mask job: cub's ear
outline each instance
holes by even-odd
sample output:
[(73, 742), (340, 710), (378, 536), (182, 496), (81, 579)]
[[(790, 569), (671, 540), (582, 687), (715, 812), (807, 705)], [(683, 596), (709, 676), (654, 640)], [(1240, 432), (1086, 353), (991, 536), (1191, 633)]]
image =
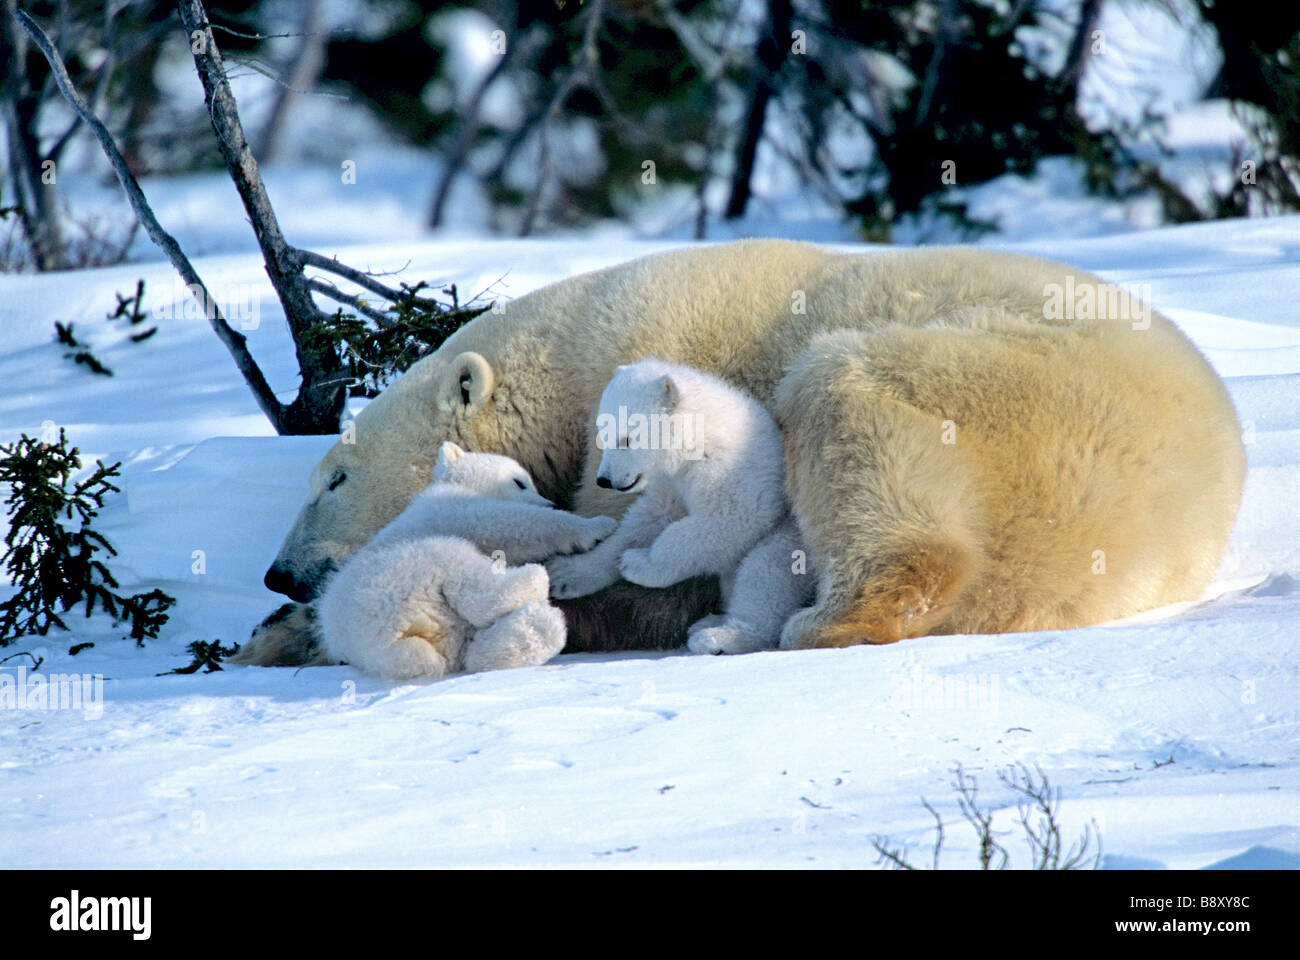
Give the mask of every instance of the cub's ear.
[(666, 374), (658, 380), (658, 386), (668, 407), (672, 408), (676, 406), (680, 397), (679, 389), (677, 385), (670, 374)]
[(431, 475), (433, 483), (446, 481), (450, 472), (451, 465), (463, 458), (466, 454), (465, 450), (453, 442), (445, 440), (439, 449)]
[(487, 360), (480, 353), (469, 351), (460, 354), (452, 360), (450, 380), (448, 387), (449, 399), (452, 403), (461, 405), (467, 412), (473, 412), (483, 405), (491, 396), (495, 386), (495, 374)]

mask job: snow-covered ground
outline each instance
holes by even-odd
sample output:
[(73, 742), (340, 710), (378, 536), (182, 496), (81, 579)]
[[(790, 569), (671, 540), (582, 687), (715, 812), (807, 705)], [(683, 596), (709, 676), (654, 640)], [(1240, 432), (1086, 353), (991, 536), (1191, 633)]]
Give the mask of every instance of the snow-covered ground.
[[(61, 275), (0, 277), (0, 439), (62, 427), (86, 454), (124, 462), (123, 494), (112, 498), (97, 523), (122, 554), (111, 566), (131, 591), (159, 586), (179, 599), (163, 635), (140, 649), (104, 620), (71, 617), (72, 632), (22, 640), (0, 655), (26, 650), (44, 658), (42, 674), (102, 674), (102, 711), (0, 709), (0, 866), (592, 866), (681, 865), (870, 866), (873, 836), (887, 836), (927, 860), (933, 825), (924, 797), (948, 825), (944, 866), (974, 866), (974, 839), (961, 823), (950, 784), (955, 764), (974, 774), (1002, 829), (1015, 827), (1013, 797), (995, 775), (1007, 763), (1039, 764), (1062, 793), (1066, 836), (1095, 820), (1103, 837), (1106, 867), (1300, 867), (1300, 216), (1021, 244), (1015, 248), (1067, 261), (1140, 289), (1190, 333), (1228, 382), (1245, 428), (1251, 467), (1237, 530), (1219, 577), (1202, 602), (1095, 629), (1018, 635), (928, 638), (889, 647), (709, 658), (679, 654), (565, 655), (543, 667), (391, 687), (346, 668), (230, 669), (214, 674), (154, 676), (186, 662), (191, 640), (239, 641), (279, 602), (260, 583), (329, 438), (275, 438), (205, 320), (187, 313), (168, 266), (155, 262)], [(505, 278), (496, 291), (516, 297), (545, 283), (671, 245), (604, 236), (550, 241), (416, 240), (336, 250), (350, 263), (458, 283), (463, 294)], [(257, 256), (233, 252), (197, 262), (217, 296), (245, 306), (251, 347), (275, 387), (290, 396), (297, 380), (288, 339)], [(152, 340), (136, 345), (103, 316), (144, 276), (147, 303), (177, 304)], [(72, 321), (116, 376), (98, 377), (64, 359), (51, 338), (53, 320)], [(1027, 861), (1019, 835), (1004, 837), (1015, 867)], [(24, 656), (0, 668), (16, 677)]]

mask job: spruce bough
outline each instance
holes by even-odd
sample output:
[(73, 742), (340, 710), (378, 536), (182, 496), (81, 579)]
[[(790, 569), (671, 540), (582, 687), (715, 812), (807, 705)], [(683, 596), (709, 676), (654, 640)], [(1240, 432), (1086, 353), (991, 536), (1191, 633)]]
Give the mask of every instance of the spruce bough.
[(12, 444), (0, 445), (0, 483), (8, 487), (7, 508), (9, 527), (4, 539), (5, 551), (0, 561), (17, 592), (0, 605), (0, 647), (25, 634), (47, 634), (51, 628), (68, 629), (60, 615), (83, 603), (88, 618), (98, 606), (119, 622), (130, 621), (130, 636), (138, 642), (157, 636), (175, 599), (158, 589), (125, 597), (116, 592), (119, 584), (101, 557), (117, 556), (117, 551), (91, 524), (109, 493), (120, 490), (111, 480), (120, 475), (120, 462), (107, 466), (100, 460), (87, 478), (72, 484), (71, 477), (80, 467), (80, 451), (69, 447), (63, 430), (56, 445), (24, 435)]

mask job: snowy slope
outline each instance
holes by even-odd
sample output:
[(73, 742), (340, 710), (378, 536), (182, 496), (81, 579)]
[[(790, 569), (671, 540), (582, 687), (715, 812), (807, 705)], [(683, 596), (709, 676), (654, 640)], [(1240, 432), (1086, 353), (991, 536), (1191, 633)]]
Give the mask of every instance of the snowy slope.
[[(184, 662), (192, 639), (238, 641), (278, 602), (259, 582), (303, 496), (307, 472), (329, 439), (274, 437), (205, 321), (176, 312), (145, 345), (133, 344), (102, 316), (143, 275), (150, 291), (172, 290), (171, 270), (159, 262), (55, 276), (0, 276), (0, 439), (61, 425), (88, 455), (124, 460), (123, 494), (110, 501), (98, 524), (122, 553), (113, 568), (130, 589), (160, 586), (180, 600), (162, 637), (139, 650), (104, 621), (72, 619), (72, 634), (29, 639), (8, 649), (46, 657), (42, 672), (103, 674), (103, 713), (0, 709), (0, 866), (871, 865), (871, 837), (884, 834), (927, 857), (933, 834), (924, 796), (948, 823), (946, 866), (973, 866), (973, 841), (960, 823), (949, 781), (960, 762), (1009, 830), (1016, 812), (994, 772), (1008, 762), (1037, 763), (1062, 790), (1067, 834), (1097, 821), (1110, 867), (1300, 866), (1300, 310), (1300, 218), (1229, 222), (1018, 246), (1141, 288), (1188, 332), (1227, 379), (1245, 427), (1251, 465), (1239, 525), (1220, 575), (1204, 601), (1095, 629), (1022, 635), (930, 638), (889, 647), (709, 658), (662, 654), (561, 657), (545, 667), (391, 687), (344, 668), (232, 669), (214, 675), (154, 676)], [(515, 297), (549, 281), (669, 246), (604, 237), (595, 240), (414, 242), (338, 250), (348, 262), (458, 283), (465, 294), (506, 276), (499, 292)], [(263, 301), (250, 344), (274, 386), (290, 395), (296, 381), (288, 339), (257, 258), (233, 253), (198, 262), (213, 289)], [(53, 320), (73, 321), (117, 376), (98, 378), (65, 360), (50, 339)], [(1014, 865), (1026, 861), (1018, 836), (1006, 837)], [(68, 646), (86, 639), (96, 645), (72, 658)]]

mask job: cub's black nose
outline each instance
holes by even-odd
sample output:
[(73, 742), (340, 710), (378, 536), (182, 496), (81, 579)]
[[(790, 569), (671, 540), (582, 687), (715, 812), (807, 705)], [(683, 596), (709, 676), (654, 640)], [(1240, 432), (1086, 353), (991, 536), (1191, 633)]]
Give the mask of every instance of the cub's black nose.
[(598, 476), (596, 482), (598, 487), (609, 489), (612, 487), (612, 483), (609, 478), (602, 476)]
[(293, 576), (284, 570), (273, 566), (264, 575), (264, 584), (271, 591), (292, 597), (295, 586)]

